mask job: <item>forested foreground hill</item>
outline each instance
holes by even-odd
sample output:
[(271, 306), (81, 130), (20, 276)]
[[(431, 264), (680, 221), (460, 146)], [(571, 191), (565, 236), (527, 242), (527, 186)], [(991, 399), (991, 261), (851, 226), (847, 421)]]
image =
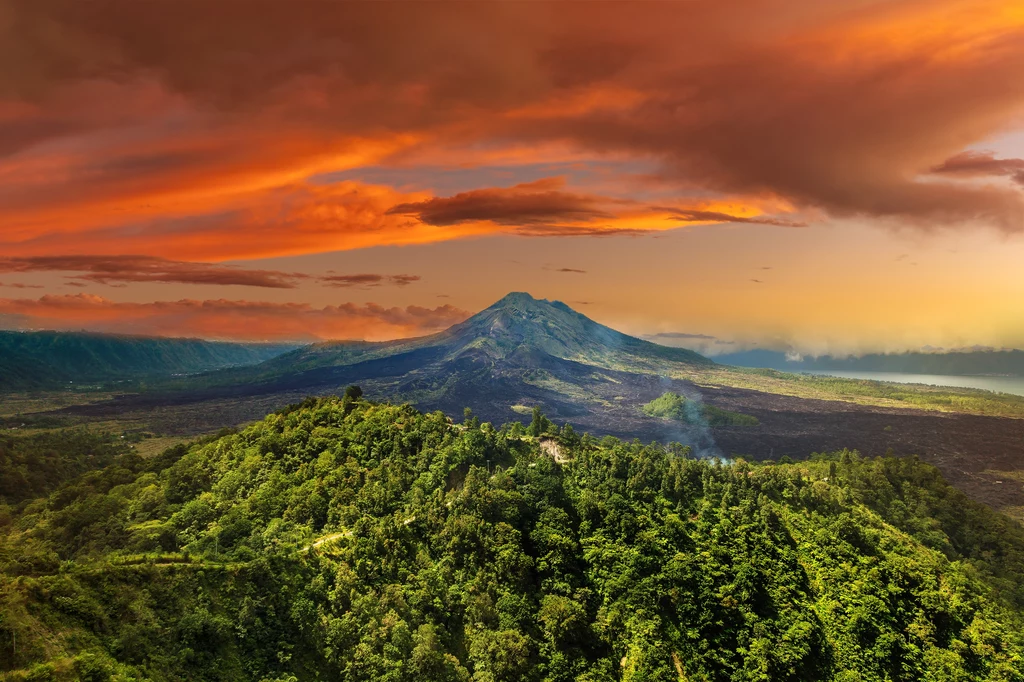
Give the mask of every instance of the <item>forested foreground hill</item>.
[(304, 680), (578, 680), (1016, 680), (1024, 678), (1024, 537), (1020, 527), (947, 487), (934, 468), (912, 459), (862, 459), (849, 451), (797, 464), (727, 464), (689, 459), (684, 449), (591, 439), (538, 419), (529, 431), (517, 424), (499, 430), (472, 418), (454, 426), (441, 413), (421, 414), (408, 407), (373, 404), (351, 397), (307, 401), (239, 432), (144, 460), (130, 454), (37, 500), (0, 513), (0, 675), (3, 679)]

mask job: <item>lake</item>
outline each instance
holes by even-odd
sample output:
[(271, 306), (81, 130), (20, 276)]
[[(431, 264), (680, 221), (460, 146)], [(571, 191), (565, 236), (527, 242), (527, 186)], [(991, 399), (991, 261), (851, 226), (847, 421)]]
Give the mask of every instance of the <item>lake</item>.
[(972, 376), (937, 375), (884, 372), (816, 370), (799, 370), (805, 373), (810, 374), (832, 376), (843, 378), (871, 380), (910, 384), (922, 384), (940, 386), (981, 389), (1024, 396), (1024, 377)]

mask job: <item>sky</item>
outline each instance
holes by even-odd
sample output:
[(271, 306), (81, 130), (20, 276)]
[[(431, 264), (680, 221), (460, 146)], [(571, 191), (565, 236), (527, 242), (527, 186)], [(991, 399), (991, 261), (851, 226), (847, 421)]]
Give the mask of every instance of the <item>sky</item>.
[(1024, 347), (1024, 8), (1019, 0), (685, 0), (673, 2), (416, 2), (117, 0), (0, 0), (0, 328), (63, 329), (246, 340), (389, 339), (438, 332), (514, 290), (564, 301), (590, 317), (629, 333), (721, 350), (761, 346), (815, 353), (850, 353), (940, 347)]

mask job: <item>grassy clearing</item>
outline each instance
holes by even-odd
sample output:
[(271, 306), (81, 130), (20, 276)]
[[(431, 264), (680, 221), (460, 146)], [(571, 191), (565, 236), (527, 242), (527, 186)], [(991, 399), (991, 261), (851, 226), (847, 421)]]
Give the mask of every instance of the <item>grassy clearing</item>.
[(55, 391), (13, 392), (0, 394), (0, 418), (11, 418), (32, 413), (49, 411), (66, 407), (96, 403), (111, 399), (117, 394), (104, 391), (69, 390)]
[(756, 417), (726, 410), (689, 400), (683, 396), (672, 392), (666, 392), (659, 397), (641, 407), (640, 411), (651, 417), (674, 420), (687, 424), (706, 424), (712, 426), (756, 426), (760, 423)]
[(996, 393), (978, 389), (940, 387), (924, 385), (849, 379), (815, 375), (792, 374), (769, 369), (718, 368), (710, 370), (675, 371), (670, 374), (676, 378), (688, 379), (702, 386), (713, 387), (723, 386), (748, 389), (802, 398), (841, 401), (873, 406), (928, 410), (1014, 418), (1024, 418), (1024, 396)]

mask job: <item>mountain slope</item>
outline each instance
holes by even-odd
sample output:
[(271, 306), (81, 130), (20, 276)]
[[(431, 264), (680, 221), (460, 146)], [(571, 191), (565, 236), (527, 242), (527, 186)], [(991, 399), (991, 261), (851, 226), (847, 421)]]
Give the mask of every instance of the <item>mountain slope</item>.
[(651, 366), (659, 361), (681, 362), (698, 365), (714, 364), (696, 352), (662, 346), (627, 335), (595, 322), (559, 301), (538, 300), (522, 292), (510, 294), (488, 308), (446, 332), (454, 346), (461, 350), (478, 349), (493, 358), (507, 358), (523, 347), (562, 359), (611, 368), (626, 366)]
[(253, 365), (292, 349), (293, 345), (228, 343), (188, 339), (125, 336), (93, 333), (45, 332), (0, 332), (0, 390), (47, 387), (75, 382), (103, 382), (209, 371), (237, 365)]
[(669, 389), (694, 396), (693, 385), (663, 378), (674, 369), (702, 370), (715, 364), (693, 351), (665, 347), (623, 334), (587, 318), (563, 303), (536, 299), (525, 293), (512, 293), (464, 322), (432, 336), (383, 343), (335, 342), (316, 344), (281, 355), (257, 366), (219, 372), (203, 378), (205, 389), (190, 380), (176, 400), (253, 399), (259, 396), (280, 396), (286, 400), (300, 400), (307, 395), (337, 393), (348, 384), (359, 384), (370, 396), (411, 403), (420, 408), (458, 414), (471, 405), (483, 419), (499, 423), (516, 419), (535, 405), (541, 405), (549, 414), (595, 431), (626, 435), (642, 421), (653, 437), (686, 441), (698, 446), (699, 439), (679, 433), (680, 429), (646, 419), (634, 406), (634, 397), (649, 401)]
[(284, 410), (234, 435), (167, 452), (153, 461), (127, 456), (103, 471), (87, 475), (0, 525), (0, 675), (6, 680), (38, 679), (343, 680), (469, 681), (752, 680), (1018, 679), (1023, 674), (1024, 531), (948, 487), (931, 467), (911, 459), (863, 460), (849, 451), (802, 464), (761, 466), (694, 461), (678, 450), (551, 432), (564, 464), (558, 464), (518, 425), (498, 430), (472, 420), (454, 427), (441, 415), (353, 400), (326, 399)]
[(561, 302), (534, 298), (526, 293), (514, 292), (463, 322), (432, 336), (388, 342), (327, 342), (304, 347), (266, 363), (260, 369), (271, 373), (294, 372), (318, 368), (343, 366), (392, 357), (399, 357), (417, 351), (436, 350), (428, 354), (431, 359), (449, 362), (468, 356), (495, 361), (511, 358), (519, 351), (538, 352), (556, 358), (610, 368), (651, 368), (662, 362), (679, 362), (702, 366), (714, 363), (693, 351), (662, 346), (627, 335), (595, 322)]
[(644, 416), (638, 407), (669, 390), (699, 400), (699, 392), (689, 380), (668, 378), (715, 369), (715, 363), (689, 350), (664, 347), (615, 331), (576, 312), (563, 303), (536, 299), (525, 293), (512, 293), (471, 318), (440, 333), (424, 337), (386, 342), (343, 341), (314, 344), (286, 353), (255, 366), (234, 368), (160, 384), (139, 395), (124, 395), (107, 402), (69, 408), (65, 412), (89, 416), (126, 415), (147, 421), (156, 432), (197, 434), (256, 419), (265, 412), (312, 395), (335, 395), (351, 384), (361, 385), (367, 395), (457, 415), (470, 405), (483, 420), (500, 423), (518, 419), (538, 405), (554, 417), (598, 433), (663, 440), (677, 440), (701, 448), (714, 448), (706, 428), (685, 429)]

